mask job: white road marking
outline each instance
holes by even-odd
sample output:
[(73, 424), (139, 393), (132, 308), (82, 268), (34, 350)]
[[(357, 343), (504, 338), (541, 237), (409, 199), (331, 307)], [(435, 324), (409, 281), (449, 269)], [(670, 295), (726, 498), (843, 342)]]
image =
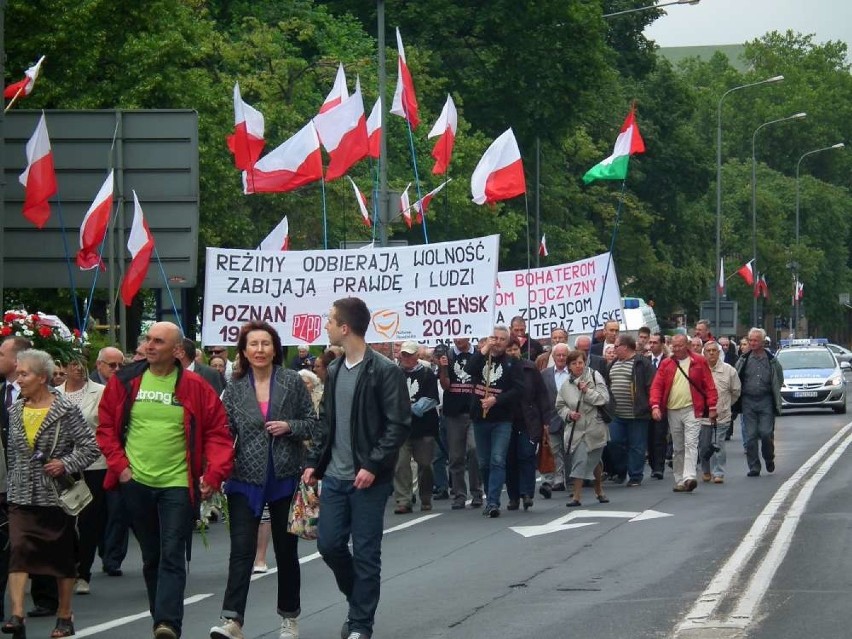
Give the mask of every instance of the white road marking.
[(530, 537), (542, 535), (588, 526), (594, 525), (598, 522), (574, 523), (567, 523), (576, 519), (585, 518), (620, 518), (629, 519), (628, 523), (672, 516), (671, 514), (650, 510), (640, 512), (628, 511), (584, 510), (576, 510), (545, 524), (530, 526), (522, 526), (510, 527), (511, 530), (525, 537)]
[[(675, 636), (689, 635), (689, 631), (713, 628), (743, 629), (752, 621), (756, 608), (769, 586), (772, 578), (783, 560), (801, 516), (816, 486), (851, 443), (852, 421), (830, 439), (781, 486), (755, 520), (750, 529), (734, 552), (717, 573), (675, 630)], [(806, 483), (786, 514), (767, 553), (750, 580), (743, 597), (732, 614), (726, 619), (712, 619), (713, 614), (726, 595), (731, 595), (733, 583), (763, 541), (770, 524), (791, 492), (829, 450), (845, 439)]]

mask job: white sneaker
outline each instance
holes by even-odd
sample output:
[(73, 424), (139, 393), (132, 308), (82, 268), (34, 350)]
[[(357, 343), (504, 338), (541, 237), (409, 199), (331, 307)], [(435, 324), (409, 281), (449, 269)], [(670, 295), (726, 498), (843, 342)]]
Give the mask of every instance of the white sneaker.
[(83, 579), (78, 578), (75, 583), (74, 593), (80, 595), (86, 595), (90, 594), (90, 583)]
[(211, 639), (245, 639), (240, 625), (236, 620), (231, 619), (221, 618), (219, 626), (215, 626), (210, 629), (210, 635)]
[(369, 639), (369, 635), (359, 632), (355, 631), (357, 632), (352, 632), (348, 635), (347, 639)]
[(299, 636), (298, 623), (296, 618), (283, 618), (282, 621), (280, 630), (279, 639), (298, 639)]

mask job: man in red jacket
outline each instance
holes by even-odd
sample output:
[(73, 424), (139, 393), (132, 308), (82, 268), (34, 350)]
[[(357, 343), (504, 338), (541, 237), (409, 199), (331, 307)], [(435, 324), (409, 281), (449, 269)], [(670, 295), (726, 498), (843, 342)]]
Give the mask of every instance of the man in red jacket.
[(659, 421), (666, 411), (673, 447), (673, 470), (675, 478), (674, 492), (690, 492), (697, 487), (697, 471), (696, 466), (701, 417), (709, 418), (715, 428), (717, 392), (707, 360), (689, 350), (689, 339), (685, 334), (674, 335), (671, 344), (672, 356), (661, 362), (651, 387), (650, 398), (653, 419)]
[(194, 372), (183, 370), (175, 354), (184, 339), (181, 330), (170, 322), (158, 322), (148, 330), (145, 349), (146, 359), (123, 369), (109, 380), (99, 407), (98, 443), (107, 460), (108, 468), (104, 486), (108, 490), (119, 489), (142, 553), (143, 570), (154, 627), (154, 639), (178, 639), (181, 634), (186, 577), (185, 558), (194, 525), (197, 500), (208, 499), (230, 474), (233, 462), (233, 443), (223, 406), (210, 385)]

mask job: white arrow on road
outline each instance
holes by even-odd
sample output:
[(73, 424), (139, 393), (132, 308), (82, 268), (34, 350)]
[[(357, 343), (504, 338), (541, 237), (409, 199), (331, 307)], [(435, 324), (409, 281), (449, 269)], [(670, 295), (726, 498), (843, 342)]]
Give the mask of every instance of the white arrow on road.
[(532, 537), (577, 528), (594, 525), (599, 522), (567, 523), (573, 520), (583, 518), (622, 518), (629, 519), (628, 523), (672, 516), (673, 515), (653, 510), (646, 510), (641, 512), (621, 511), (575, 510), (564, 516), (542, 525), (534, 526), (518, 526), (509, 528), (524, 537)]

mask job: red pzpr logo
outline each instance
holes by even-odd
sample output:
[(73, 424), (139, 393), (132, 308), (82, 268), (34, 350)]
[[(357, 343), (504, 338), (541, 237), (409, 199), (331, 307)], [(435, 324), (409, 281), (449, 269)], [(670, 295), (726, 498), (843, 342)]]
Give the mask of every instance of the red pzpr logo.
[(292, 336), (297, 339), (308, 343), (312, 343), (319, 337), (322, 327), (322, 319), (320, 315), (301, 314), (293, 315)]

